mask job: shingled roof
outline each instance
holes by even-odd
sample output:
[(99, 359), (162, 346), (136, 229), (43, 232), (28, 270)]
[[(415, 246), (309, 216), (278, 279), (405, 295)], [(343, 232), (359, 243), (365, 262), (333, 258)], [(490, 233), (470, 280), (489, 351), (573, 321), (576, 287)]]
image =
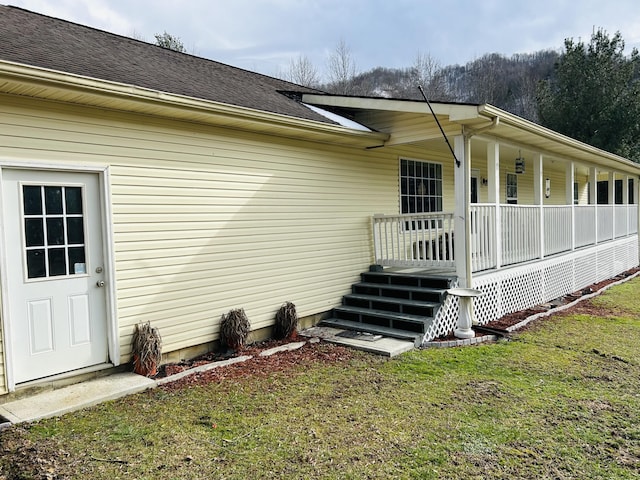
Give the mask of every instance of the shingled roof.
[(0, 60), (7, 61), (170, 93), (176, 94), (326, 123), (334, 123), (287, 96), (283, 92), (309, 93), (318, 91), (277, 79), (192, 55), (177, 52), (141, 41), (10, 6), (0, 6)]

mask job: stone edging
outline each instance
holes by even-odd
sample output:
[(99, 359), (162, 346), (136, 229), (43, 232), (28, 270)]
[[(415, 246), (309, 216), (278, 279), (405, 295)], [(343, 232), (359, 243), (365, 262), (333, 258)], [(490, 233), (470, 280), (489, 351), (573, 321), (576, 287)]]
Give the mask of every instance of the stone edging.
[(421, 348), (441, 348), (461, 346), (465, 346), (488, 342), (497, 340), (497, 335), (486, 335), (467, 339), (463, 339), (443, 341), (432, 341), (426, 342), (422, 344)]

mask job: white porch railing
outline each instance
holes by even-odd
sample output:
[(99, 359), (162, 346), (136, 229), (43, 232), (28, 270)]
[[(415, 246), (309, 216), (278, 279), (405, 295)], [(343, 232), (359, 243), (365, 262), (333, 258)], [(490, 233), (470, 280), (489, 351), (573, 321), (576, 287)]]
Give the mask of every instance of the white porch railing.
[[(471, 228), (470, 235), (472, 270), (479, 271), (526, 262), (624, 237), (638, 233), (638, 205), (602, 205), (548, 206), (475, 204), (471, 206)], [(452, 213), (404, 215), (389, 216), (379, 215), (373, 216), (373, 233), (375, 262), (380, 265), (450, 268), (455, 266), (454, 247), (454, 222)], [(496, 223), (496, 218), (500, 218), (499, 229)]]
[[(638, 233), (638, 205), (533, 206), (513, 205), (476, 205), (471, 206), (472, 216), (482, 217), (481, 228), (471, 237), (482, 235), (482, 239), (472, 240), (472, 267), (474, 271), (484, 270), (498, 266), (512, 265), (550, 256), (556, 254), (624, 237)], [(497, 233), (495, 223), (496, 208), (500, 208), (501, 228), (501, 251), (497, 253), (497, 249), (493, 242)], [(475, 245), (484, 245), (481, 249)]]
[(445, 267), (454, 267), (453, 227), (454, 228), (453, 213), (427, 213), (425, 214), (412, 214), (392, 216), (380, 215), (374, 215), (373, 222), (374, 255), (376, 264), (387, 266)]

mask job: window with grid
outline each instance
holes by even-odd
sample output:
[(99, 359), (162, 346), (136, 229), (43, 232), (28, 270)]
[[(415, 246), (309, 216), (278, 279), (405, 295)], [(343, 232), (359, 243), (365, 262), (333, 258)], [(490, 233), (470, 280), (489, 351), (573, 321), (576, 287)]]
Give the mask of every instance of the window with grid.
[(24, 241), (27, 275), (29, 279), (65, 276), (86, 273), (85, 258), (85, 238), (82, 188), (73, 186), (27, 185), (22, 185), (22, 208), (24, 227)]
[(443, 207), (442, 190), (442, 167), (440, 164), (406, 159), (400, 159), (400, 182), (401, 214), (436, 212), (441, 212)]
[(506, 204), (517, 204), (518, 192), (517, 175), (513, 173), (506, 173)]

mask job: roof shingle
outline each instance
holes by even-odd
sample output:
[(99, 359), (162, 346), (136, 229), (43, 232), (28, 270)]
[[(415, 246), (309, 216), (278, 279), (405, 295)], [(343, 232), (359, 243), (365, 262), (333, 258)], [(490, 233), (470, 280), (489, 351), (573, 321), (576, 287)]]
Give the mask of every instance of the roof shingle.
[(288, 82), (199, 57), (174, 51), (141, 41), (125, 37), (11, 6), (0, 6), (0, 59), (18, 63), (176, 94), (326, 123), (333, 123), (282, 93), (287, 91), (312, 92), (318, 91)]

